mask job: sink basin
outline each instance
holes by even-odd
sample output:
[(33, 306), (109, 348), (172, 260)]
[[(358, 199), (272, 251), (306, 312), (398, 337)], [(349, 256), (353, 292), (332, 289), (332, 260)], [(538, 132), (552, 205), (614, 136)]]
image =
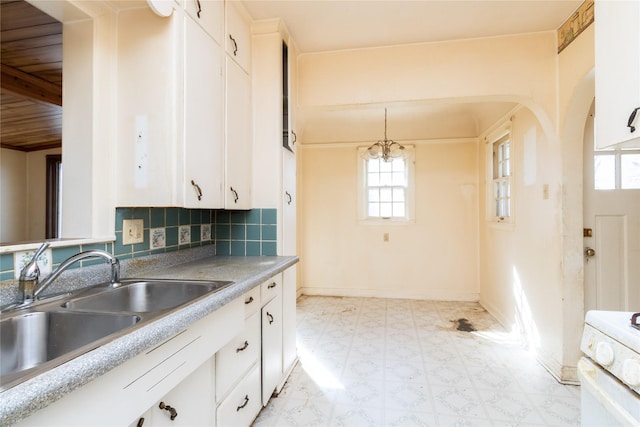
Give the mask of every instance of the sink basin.
[(115, 288), (109, 283), (102, 284), (79, 290), (64, 296), (66, 303), (57, 299), (38, 301), (32, 307), (12, 309), (0, 317), (0, 392), (109, 342), (181, 307), (199, 300), (232, 284), (226, 281), (192, 281), (156, 279), (125, 279)]
[(5, 318), (0, 321), (0, 390), (19, 377), (24, 379), (24, 372), (30, 369), (66, 356), (61, 363), (98, 346), (101, 339), (136, 324), (140, 320), (139, 316), (132, 314), (118, 314), (46, 311), (28, 312)]
[(177, 307), (200, 298), (213, 291), (222, 289), (233, 282), (215, 281), (150, 280), (124, 280), (120, 287), (72, 299), (63, 304), (63, 307), (76, 310), (106, 312), (132, 312), (141, 313), (162, 311)]

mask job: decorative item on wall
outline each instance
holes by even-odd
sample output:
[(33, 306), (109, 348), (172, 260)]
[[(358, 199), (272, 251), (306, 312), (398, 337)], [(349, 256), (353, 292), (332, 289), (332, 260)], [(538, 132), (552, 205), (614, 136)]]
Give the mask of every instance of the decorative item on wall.
[(594, 0), (586, 0), (560, 27), (557, 32), (558, 40), (558, 54), (565, 48), (583, 32), (590, 24), (594, 22)]
[(374, 159), (378, 159), (382, 158), (385, 162), (389, 162), (394, 158), (398, 158), (404, 155), (403, 151), (405, 147), (395, 141), (387, 139), (387, 109), (385, 108), (384, 140), (379, 140), (368, 148), (366, 152), (368, 158)]

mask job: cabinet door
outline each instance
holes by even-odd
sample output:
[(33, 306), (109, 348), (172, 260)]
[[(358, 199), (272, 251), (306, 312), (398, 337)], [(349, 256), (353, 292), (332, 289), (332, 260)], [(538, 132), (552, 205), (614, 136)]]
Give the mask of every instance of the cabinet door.
[(176, 123), (182, 114), (182, 98), (181, 87), (172, 90), (178, 82), (172, 71), (178, 71), (182, 65), (181, 54), (183, 19), (183, 12), (177, 9), (169, 18), (159, 19), (144, 8), (120, 11), (117, 22), (118, 39), (117, 52), (117, 97), (118, 101), (117, 116), (118, 120), (116, 144), (116, 159), (118, 171), (115, 175), (115, 206), (165, 206), (174, 203), (173, 189), (176, 178), (173, 171), (174, 161), (173, 151), (176, 143)]
[(296, 298), (297, 294), (296, 277), (296, 266), (292, 266), (283, 272), (282, 310), (283, 326), (283, 343), (282, 347), (283, 359), (283, 366), (282, 379), (279, 386), (284, 385), (285, 380), (292, 370), (297, 359), (296, 334)]
[(632, 124), (637, 128), (634, 133), (627, 125), (633, 111), (640, 106), (640, 1), (595, 1), (595, 47), (596, 97), (596, 147), (601, 148), (624, 142), (632, 143), (636, 146), (640, 146), (640, 111), (636, 111), (636, 117)]
[(223, 56), (221, 49), (211, 37), (189, 17), (185, 17), (185, 70), (184, 151), (184, 206), (192, 208), (219, 208), (223, 206), (222, 187), (224, 172), (223, 139), (224, 135), (223, 126), (223, 93), (222, 62)]
[(196, 22), (220, 45), (222, 45), (221, 40), (222, 42), (224, 23), (224, 0), (185, 0), (185, 9), (188, 15)]
[(212, 426), (215, 420), (215, 407), (213, 395), (213, 374), (212, 367), (213, 359), (210, 359), (192, 373), (151, 408), (151, 426), (168, 426), (177, 427)]
[(229, 209), (250, 209), (252, 205), (251, 183), (252, 175), (252, 154), (251, 149), (252, 127), (251, 102), (251, 82), (249, 77), (239, 66), (236, 62), (227, 58), (226, 63), (226, 76), (227, 82), (226, 105), (227, 122), (226, 131), (226, 174), (225, 207)]
[(226, 51), (230, 58), (237, 62), (245, 72), (250, 73), (251, 47), (251, 34), (250, 25), (246, 18), (242, 6), (239, 2), (226, 2), (226, 25), (227, 33), (225, 43), (226, 47)]
[(248, 370), (250, 366), (258, 362), (261, 352), (261, 337), (260, 314), (256, 312), (246, 320), (244, 330), (228, 344), (216, 354), (216, 376), (215, 380), (216, 388), (216, 401), (221, 402), (233, 386), (240, 381), (242, 377)]
[(282, 376), (282, 297), (276, 297), (262, 308), (262, 402), (265, 406), (278, 385)]
[(296, 255), (296, 204), (297, 200), (296, 193), (296, 158), (295, 154), (287, 150), (282, 150), (283, 158), (283, 197), (282, 205), (283, 219), (282, 232), (283, 238), (282, 255)]

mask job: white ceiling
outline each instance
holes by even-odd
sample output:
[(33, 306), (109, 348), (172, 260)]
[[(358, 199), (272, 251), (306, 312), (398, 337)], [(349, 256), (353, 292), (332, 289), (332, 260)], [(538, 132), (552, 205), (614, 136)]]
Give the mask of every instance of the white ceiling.
[(357, 0), (243, 0), (244, 4), (254, 20), (279, 18), (283, 20), (301, 53), (306, 53), (357, 48), (495, 36), (555, 30), (579, 7), (583, 0)]
[[(582, 0), (336, 0), (242, 0), (253, 20), (281, 18), (301, 53), (313, 54), (317, 52), (498, 36), (556, 30), (581, 4)], [(358, 141), (374, 141), (384, 136), (384, 108), (389, 107), (388, 138), (400, 140), (476, 137), (516, 106), (512, 103), (467, 103), (461, 104), (424, 101), (410, 103), (379, 105), (365, 105), (323, 108), (299, 108), (297, 118), (298, 136), (302, 138), (302, 143), (320, 143)]]

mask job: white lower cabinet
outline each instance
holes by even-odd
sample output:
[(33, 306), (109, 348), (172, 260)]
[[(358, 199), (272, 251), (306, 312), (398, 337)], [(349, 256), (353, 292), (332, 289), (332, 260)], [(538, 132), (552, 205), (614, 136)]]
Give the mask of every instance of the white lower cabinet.
[[(154, 347), (149, 349), (25, 419), (19, 425), (38, 426), (63, 425), (68, 426), (119, 426), (136, 425), (142, 413), (152, 412), (151, 420), (156, 419), (154, 409), (161, 399), (182, 394), (193, 400), (190, 383), (183, 384), (193, 372), (197, 372), (201, 369), (212, 369), (211, 358), (242, 330), (244, 321), (244, 310), (242, 298), (237, 298), (204, 318), (196, 322), (177, 334)], [(179, 418), (193, 410), (180, 400), (176, 401), (187, 409), (183, 410), (175, 403), (171, 403), (167, 398), (167, 403), (178, 408)], [(211, 375), (207, 374), (209, 385), (195, 390), (213, 389), (213, 382)], [(207, 408), (214, 407), (213, 393), (209, 393)], [(209, 362), (210, 368), (202, 367)]]
[(261, 311), (262, 315), (262, 404), (266, 405), (282, 379), (282, 303), (281, 292), (264, 306)]
[(247, 374), (229, 394), (218, 407), (216, 419), (218, 427), (225, 427), (229, 426), (233, 427), (250, 426), (253, 421), (262, 408), (260, 384), (260, 367), (257, 362)]
[(259, 362), (261, 353), (261, 341), (260, 318), (259, 313), (255, 311), (245, 322), (245, 326), (244, 330), (222, 349), (216, 354), (216, 375), (215, 379), (216, 399), (219, 402), (225, 399), (230, 390), (238, 381), (251, 367)]
[(296, 299), (297, 295), (296, 282), (296, 266), (293, 266), (283, 272), (282, 289), (282, 316), (283, 320), (282, 353), (282, 358), (283, 362), (282, 369), (282, 380), (278, 387), (278, 392), (281, 390), (288, 377), (298, 361), (296, 341)]
[(215, 406), (213, 400), (213, 389), (212, 385), (213, 373), (213, 359), (210, 359), (188, 376), (177, 386), (164, 396), (141, 417), (144, 421), (140, 423), (140, 419), (131, 425), (136, 427), (163, 426), (182, 427), (213, 426), (215, 421)]
[(19, 425), (112, 426), (219, 426), (249, 426), (274, 393), (280, 391), (297, 360), (295, 348), (295, 280), (291, 281), (291, 272), (295, 278), (295, 269), (286, 274), (279, 273), (186, 329), (34, 414)]

